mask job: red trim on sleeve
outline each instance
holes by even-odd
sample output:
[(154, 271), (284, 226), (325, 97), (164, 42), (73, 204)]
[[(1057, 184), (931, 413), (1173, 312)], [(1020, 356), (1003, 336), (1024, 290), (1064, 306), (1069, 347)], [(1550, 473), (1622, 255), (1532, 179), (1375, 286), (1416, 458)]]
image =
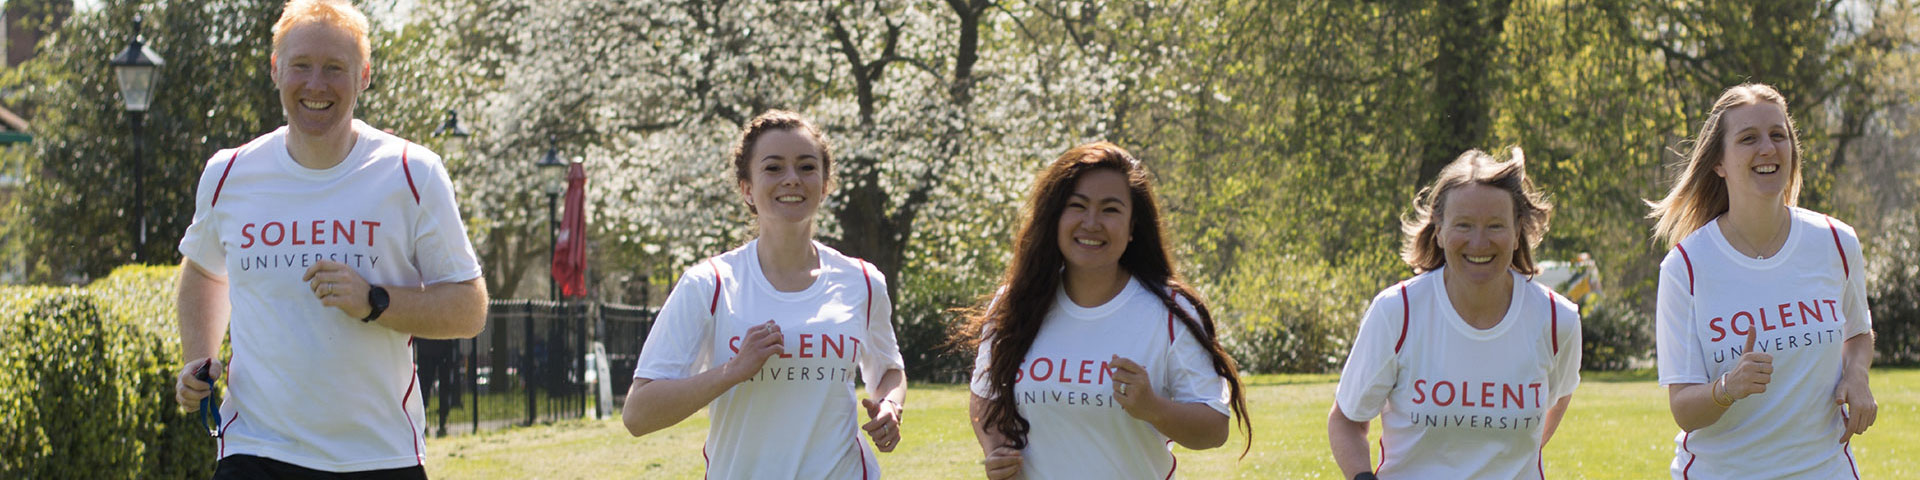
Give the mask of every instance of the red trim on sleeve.
[[(1850, 441), (1842, 443), (1842, 451), (1849, 464), (1850, 470), (1855, 480), (1859, 480), (1858, 469), (1851, 455), (1850, 448)], [(1841, 408), (1840, 413), (1842, 417), (1842, 425), (1844, 426), (1850, 419), (1845, 410)]]
[(1843, 444), (1842, 452), (1849, 464), (1850, 471), (1853, 475), (1854, 480), (1860, 480), (1857, 466), (1850, 452), (1850, 441)]
[[(712, 259), (708, 259), (709, 266), (714, 270), (715, 276), (715, 290), (710, 305), (710, 315), (717, 314), (717, 304), (723, 284), (720, 273), (716, 265), (712, 261)], [(704, 455), (704, 446), (703, 453)]]
[(865, 281), (866, 287), (867, 300), (865, 308), (865, 315), (867, 327), (871, 327), (871, 311), (873, 294), (871, 286), (871, 276), (869, 275), (866, 262), (857, 260), (861, 266), (863, 277)]
[(1850, 280), (1850, 268), (1848, 260), (1840, 239), (1837, 232), (1837, 228), (1833, 225), (1831, 216), (1825, 217), (1836, 245), (1836, 249), (1839, 253), (1843, 268), (1843, 275)]
[(701, 450), (703, 461), (703, 480), (710, 477), (710, 459), (707, 452), (707, 446), (704, 442)]
[(1690, 438), (1691, 432), (1688, 432), (1683, 435), (1682, 447), (1684, 452), (1688, 454), (1689, 456), (1687, 463), (1683, 468), (1682, 473), (1683, 480), (1690, 480), (1689, 472), (1692, 465), (1697, 458), (1697, 455), (1693, 454), (1687, 446), (1687, 443)]
[(857, 431), (854, 436), (854, 448), (858, 453), (861, 460), (862, 474), (861, 478), (864, 480), (871, 478), (867, 465), (864, 445), (862, 445)]
[(218, 453), (216, 459), (220, 458), (225, 456), (224, 452), (225, 446), (225, 438), (224, 434), (232, 424), (236, 422), (240, 416), (239, 412), (235, 412), (233, 418), (229, 419), (226, 424), (221, 426), (219, 430), (220, 435), (218, 435), (219, 444)]
[(1404, 282), (1399, 285), (1403, 302), (1403, 327), (1395, 346), (1394, 352), (1397, 354), (1402, 350), (1407, 334), (1408, 327), (1410, 326), (1410, 306)]
[(1175, 331), (1174, 327), (1175, 323), (1175, 314), (1170, 309), (1167, 316), (1167, 332), (1170, 342), (1175, 341)]
[(1173, 440), (1167, 440), (1165, 444), (1169, 446), (1168, 450), (1170, 458), (1172, 458), (1172, 464), (1168, 473), (1165, 479), (1168, 480), (1172, 479), (1177, 471), (1178, 463), (1177, 455), (1172, 454), (1171, 444), (1173, 444)]
[(1558, 341), (1557, 314), (1558, 308), (1553, 293), (1549, 292), (1547, 295), (1549, 303), (1550, 312), (1552, 341), (1551, 343), (1553, 355), (1558, 355)]
[(1545, 480), (1546, 476), (1544, 472), (1544, 460), (1543, 449), (1537, 449), (1536, 458), (1536, 466), (1540, 475), (1541, 480)]
[(237, 163), (237, 158), (241, 149), (236, 147), (233, 154), (230, 158), (228, 164), (224, 169), (221, 177), (216, 186), (210, 206), (217, 205), (218, 200), (221, 192), (234, 164)]
[[(414, 448), (416, 461), (416, 465), (423, 465), (423, 458), (420, 452), (420, 445), (419, 436), (421, 433), (420, 429), (412, 422), (410, 415), (406, 408), (409, 399), (416, 386), (418, 377), (417, 370), (417, 364), (413, 364), (413, 368), (414, 374), (411, 379), (406, 391), (399, 404), (402, 415), (407, 421), (411, 442)], [(408, 344), (412, 343), (411, 337)]]
[(1683, 261), (1686, 264), (1689, 278), (1688, 277), (1689, 294), (1691, 295), (1695, 294), (1694, 281), (1694, 275), (1693, 268), (1691, 264), (1690, 258), (1683, 246), (1676, 244), (1675, 247), (1678, 252), (1682, 255)]
[(1380, 459), (1375, 468), (1375, 473), (1378, 473), (1384, 466), (1384, 464), (1387, 459), (1387, 451), (1384, 445), (1384, 431), (1383, 436), (1376, 441), (1380, 449)]
[(421, 202), (419, 194), (413, 178), (410, 171), (410, 167), (407, 160), (407, 155), (409, 144), (405, 144), (403, 148), (401, 160), (404, 174), (408, 183), (411, 192), (418, 205)]

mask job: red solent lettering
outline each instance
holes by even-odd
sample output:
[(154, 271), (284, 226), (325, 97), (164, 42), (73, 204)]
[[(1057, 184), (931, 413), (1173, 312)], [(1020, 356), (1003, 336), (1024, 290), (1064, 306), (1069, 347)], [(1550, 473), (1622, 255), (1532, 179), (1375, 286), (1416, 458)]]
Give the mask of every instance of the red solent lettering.
[[(1808, 325), (1841, 319), (1837, 313), (1837, 300), (1829, 299), (1815, 299), (1806, 301), (1779, 303), (1770, 307), (1758, 307), (1750, 311), (1744, 310), (1735, 313), (1728, 317), (1714, 317), (1706, 325), (1714, 334), (1708, 341), (1717, 342), (1725, 340), (1730, 334), (1735, 337), (1744, 337), (1755, 328), (1763, 332), (1769, 332), (1785, 328)], [(1824, 302), (1826, 309), (1821, 308)]]
[[(842, 335), (804, 333), (798, 335), (797, 348), (784, 351), (776, 357), (781, 358), (850, 358), (848, 354), (850, 350), (857, 354), (860, 340), (854, 337)], [(728, 346), (732, 354), (738, 354), (743, 340), (742, 336), (733, 336), (728, 339)], [(854, 348), (846, 348), (850, 343)]]
[(1824, 323), (1826, 319), (1819, 309), (1819, 301), (1815, 300), (1811, 309), (1806, 302), (1796, 302), (1801, 316), (1803, 323), (1819, 322)]
[[(258, 244), (277, 246), (284, 243), (296, 246), (338, 244), (350, 245), (359, 244), (358, 239), (364, 238), (366, 247), (373, 247), (376, 227), (381, 226), (380, 222), (364, 220), (311, 220), (286, 222), (246, 223), (241, 228), (242, 242), (239, 248), (246, 249)], [(332, 228), (326, 228), (330, 222)]]
[(821, 338), (822, 342), (821, 356), (828, 356), (827, 352), (832, 351), (832, 356), (840, 358), (846, 358), (845, 347), (845, 337), (840, 335), (832, 336), (823, 336)]
[(1073, 383), (1095, 385), (1103, 385), (1107, 383), (1110, 373), (1110, 365), (1107, 361), (1087, 360), (1074, 360), (1066, 358), (1055, 358), (1042, 357), (1032, 360), (1016, 373), (1016, 382), (1030, 380), (1038, 382), (1050, 381), (1058, 383)]
[(1515, 409), (1522, 408), (1541, 408), (1544, 402), (1543, 384), (1538, 382), (1522, 384), (1516, 383), (1457, 381), (1417, 379), (1414, 383), (1414, 393), (1411, 401), (1415, 404), (1430, 404), (1443, 407), (1457, 404), (1464, 407)]

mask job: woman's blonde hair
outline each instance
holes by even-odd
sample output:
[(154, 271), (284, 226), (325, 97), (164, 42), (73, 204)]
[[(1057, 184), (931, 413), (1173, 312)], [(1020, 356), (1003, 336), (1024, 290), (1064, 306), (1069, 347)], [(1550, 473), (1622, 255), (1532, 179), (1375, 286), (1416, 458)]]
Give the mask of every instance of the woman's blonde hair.
[(1478, 149), (1465, 152), (1441, 170), (1433, 185), (1422, 189), (1416, 196), (1413, 212), (1402, 219), (1403, 243), (1401, 259), (1417, 272), (1432, 271), (1445, 265), (1446, 259), (1437, 237), (1439, 223), (1443, 220), (1449, 194), (1467, 185), (1482, 185), (1508, 192), (1512, 199), (1519, 243), (1512, 258), (1511, 268), (1522, 274), (1531, 275), (1538, 273), (1531, 251), (1532, 247), (1540, 242), (1547, 230), (1553, 207), (1544, 195), (1535, 189), (1525, 172), (1524, 154), (1519, 147), (1512, 147), (1509, 159), (1502, 161)]
[[(1652, 209), (1647, 218), (1657, 219), (1653, 236), (1672, 246), (1729, 209), (1728, 193), (1725, 179), (1715, 174), (1714, 168), (1722, 162), (1725, 150), (1723, 115), (1728, 109), (1765, 102), (1779, 105), (1784, 112), (1787, 108), (1786, 100), (1774, 87), (1757, 83), (1746, 83), (1727, 89), (1715, 103), (1697, 136), (1692, 139), (1685, 169), (1666, 196), (1658, 202), (1647, 202)], [(1786, 125), (1791, 146), (1788, 166), (1790, 182), (1783, 197), (1783, 205), (1795, 206), (1802, 182), (1800, 144), (1795, 126), (1789, 116)]]

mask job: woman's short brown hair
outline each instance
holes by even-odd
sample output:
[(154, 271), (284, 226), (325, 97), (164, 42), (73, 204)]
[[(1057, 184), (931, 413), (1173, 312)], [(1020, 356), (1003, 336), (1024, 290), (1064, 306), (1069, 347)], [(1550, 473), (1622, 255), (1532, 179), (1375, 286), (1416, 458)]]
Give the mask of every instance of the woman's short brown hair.
[(1448, 195), (1462, 187), (1475, 184), (1492, 187), (1509, 193), (1513, 200), (1515, 220), (1519, 242), (1510, 267), (1522, 274), (1531, 275), (1538, 273), (1531, 251), (1541, 240), (1548, 228), (1552, 207), (1543, 194), (1535, 189), (1525, 172), (1524, 155), (1520, 148), (1512, 147), (1509, 159), (1503, 161), (1477, 149), (1463, 153), (1440, 172), (1433, 185), (1422, 189), (1416, 197), (1412, 214), (1402, 218), (1403, 242), (1401, 258), (1418, 273), (1438, 269), (1447, 261), (1437, 238), (1438, 225), (1444, 217)]

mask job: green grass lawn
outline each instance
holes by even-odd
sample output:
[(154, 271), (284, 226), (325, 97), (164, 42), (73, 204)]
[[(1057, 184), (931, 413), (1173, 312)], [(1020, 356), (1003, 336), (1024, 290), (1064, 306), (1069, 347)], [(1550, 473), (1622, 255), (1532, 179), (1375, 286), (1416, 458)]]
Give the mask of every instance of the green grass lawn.
[[(700, 478), (703, 472), (700, 450), (709, 424), (704, 411), (679, 425), (639, 439), (628, 436), (617, 419), (571, 421), (558, 424), (428, 440), (428, 471), (433, 478)], [(1677, 430), (1667, 412), (1664, 389), (1652, 380), (1651, 372), (1589, 373), (1577, 392), (1569, 413), (1546, 452), (1547, 473), (1558, 478), (1665, 478)], [(1254, 416), (1254, 445), (1244, 459), (1237, 458), (1244, 443), (1237, 433), (1226, 447), (1200, 452), (1178, 450), (1182, 478), (1338, 478), (1325, 439), (1325, 420), (1337, 379), (1335, 375), (1265, 375), (1249, 378), (1249, 404)], [(894, 453), (879, 455), (883, 471), (893, 479), (979, 478), (979, 455), (965, 412), (967, 391), (958, 385), (914, 385), (910, 391), (902, 445)], [(1882, 410), (1870, 434), (1856, 438), (1853, 447), (1862, 478), (1914, 478), (1920, 475), (1920, 463), (1912, 447), (1920, 444), (1920, 370), (1875, 370), (1872, 384)]]

